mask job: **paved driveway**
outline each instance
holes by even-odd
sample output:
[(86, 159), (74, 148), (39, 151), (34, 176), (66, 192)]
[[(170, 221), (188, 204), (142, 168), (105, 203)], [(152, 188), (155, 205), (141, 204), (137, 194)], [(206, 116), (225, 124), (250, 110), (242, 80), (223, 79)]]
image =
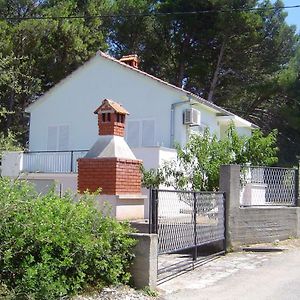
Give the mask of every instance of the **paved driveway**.
[(162, 299), (169, 300), (189, 300), (213, 299), (232, 300), (236, 299), (240, 300), (281, 299), (300, 299), (300, 240), (291, 240), (278, 244), (279, 247), (288, 249), (282, 252), (262, 253), (246, 252), (230, 253), (210, 263), (160, 285), (160, 288), (163, 294)]

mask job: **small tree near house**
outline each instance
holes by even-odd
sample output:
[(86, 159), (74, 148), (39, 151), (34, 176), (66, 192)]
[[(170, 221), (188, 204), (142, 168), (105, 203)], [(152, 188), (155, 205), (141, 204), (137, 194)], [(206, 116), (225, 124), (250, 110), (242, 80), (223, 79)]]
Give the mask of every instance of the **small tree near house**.
[(244, 164), (249, 163), (252, 165), (271, 165), (277, 162), (277, 155), (278, 149), (276, 145), (277, 130), (273, 130), (270, 134), (265, 135), (258, 129), (253, 131), (252, 136), (248, 137), (244, 136), (239, 136), (234, 125), (231, 123), (224, 139), (219, 140), (216, 135), (212, 135), (207, 128), (203, 134), (192, 134), (186, 146), (182, 148), (177, 144), (177, 160), (166, 162), (160, 168), (147, 171), (143, 170), (143, 185), (146, 187), (153, 187), (157, 188), (162, 184), (167, 186), (171, 186), (178, 190), (184, 190), (191, 189), (197, 191), (217, 190), (219, 181), (219, 170), (221, 165), (228, 164)]

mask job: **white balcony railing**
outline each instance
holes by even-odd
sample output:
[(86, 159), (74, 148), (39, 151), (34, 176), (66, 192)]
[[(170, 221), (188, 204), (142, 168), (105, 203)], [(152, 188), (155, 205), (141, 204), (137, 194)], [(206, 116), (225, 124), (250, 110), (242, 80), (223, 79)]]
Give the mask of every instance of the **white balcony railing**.
[(49, 173), (77, 173), (77, 159), (86, 156), (87, 150), (75, 150), (73, 151), (57, 151), (25, 152), (23, 154), (23, 162), (21, 167), (21, 171), (30, 173), (34, 172)]
[[(77, 159), (85, 156), (88, 150), (74, 150), (72, 151), (33, 151), (29, 152), (15, 151), (16, 152), (11, 151), (5, 152), (2, 157), (2, 173), (0, 172), (2, 176), (18, 177), (20, 173), (77, 173)], [(177, 156), (176, 150), (162, 147), (144, 147), (138, 148), (131, 149), (137, 158), (143, 160), (143, 163), (146, 169), (157, 168), (165, 161), (174, 160)]]

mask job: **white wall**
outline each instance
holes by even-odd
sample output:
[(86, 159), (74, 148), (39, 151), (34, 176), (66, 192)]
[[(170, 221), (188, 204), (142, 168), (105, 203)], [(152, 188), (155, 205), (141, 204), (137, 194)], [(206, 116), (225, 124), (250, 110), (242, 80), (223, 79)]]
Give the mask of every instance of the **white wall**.
[(177, 151), (174, 149), (167, 148), (161, 147), (141, 147), (139, 148), (133, 148), (132, 150), (137, 159), (139, 159), (143, 160), (143, 165), (146, 169), (157, 168), (162, 165), (164, 161), (176, 160), (177, 156)]
[[(155, 120), (155, 134), (153, 146), (171, 147), (170, 135), (171, 120), (171, 104), (188, 100), (184, 92), (179, 91), (119, 64), (97, 55), (84, 65), (61, 82), (36, 103), (31, 108), (30, 135), (30, 151), (36, 151), (47, 150), (48, 126), (69, 126), (68, 147), (63, 150), (82, 150), (89, 149), (96, 140), (98, 132), (97, 123), (97, 116), (92, 114), (105, 97), (122, 104), (129, 112), (128, 120)], [(174, 114), (175, 120), (175, 133), (174, 140), (182, 145), (186, 143), (188, 130), (188, 126), (183, 125), (183, 109), (189, 108), (189, 104), (185, 104), (176, 106)], [(194, 106), (201, 111), (202, 122), (209, 126), (212, 132), (216, 132), (219, 137), (219, 130), (216, 120), (216, 114), (201, 104)]]
[(23, 164), (23, 152), (21, 151), (6, 151), (2, 154), (1, 169), (0, 175), (2, 176), (6, 176), (15, 178), (18, 177)]
[[(252, 132), (251, 128), (247, 127), (236, 127), (236, 130), (239, 136), (245, 136), (250, 137)], [(222, 123), (220, 127), (220, 137), (221, 139), (226, 136), (227, 131), (230, 125), (231, 124), (226, 123)]]
[(160, 83), (150, 79), (115, 62), (97, 56), (91, 60), (54, 88), (39, 102), (32, 106), (30, 130), (30, 151), (47, 150), (47, 140), (48, 126), (55, 125), (69, 125), (69, 149), (89, 149), (97, 138), (97, 117), (93, 113), (104, 98), (108, 98), (120, 103), (131, 113), (127, 120), (142, 119), (154, 119), (156, 124), (155, 137), (155, 141), (156, 145), (170, 146), (170, 111), (172, 103), (180, 101), (181, 93), (175, 90), (165, 86)]
[(245, 136), (249, 137), (251, 136), (251, 132), (252, 132), (251, 128), (245, 127), (237, 127), (236, 130), (237, 128), (237, 133), (241, 136)]

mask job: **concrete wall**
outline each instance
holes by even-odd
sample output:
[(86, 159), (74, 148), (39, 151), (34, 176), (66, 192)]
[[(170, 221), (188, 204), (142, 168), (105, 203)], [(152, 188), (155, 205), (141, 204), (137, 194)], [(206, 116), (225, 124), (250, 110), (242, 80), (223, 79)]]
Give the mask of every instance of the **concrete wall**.
[(77, 174), (70, 173), (68, 174), (56, 173), (58, 174), (48, 173), (22, 173), (24, 174), (20, 174), (19, 178), (27, 180), (34, 183), (36, 185), (37, 185), (38, 190), (46, 190), (49, 184), (47, 184), (51, 181), (55, 182), (55, 184), (57, 188), (57, 190), (59, 189), (62, 194), (69, 191), (75, 193), (77, 192)]
[(138, 288), (142, 288), (148, 286), (152, 288), (155, 288), (157, 284), (157, 260), (158, 252), (157, 254), (158, 245), (157, 234), (149, 234), (137, 233), (131, 235), (137, 240), (137, 244), (134, 249), (134, 253), (135, 257), (133, 263), (130, 270), (134, 286)]
[(226, 236), (227, 248), (236, 248), (241, 245), (246, 244), (268, 242), (272, 242), (278, 239), (281, 240), (291, 237), (299, 237), (300, 219), (300, 207), (240, 207), (240, 167), (236, 165), (221, 166), (220, 179), (220, 190), (226, 192)]
[(234, 245), (237, 245), (266, 242), (273, 242), (276, 240), (282, 240), (298, 236), (297, 227), (298, 229), (298, 219), (300, 215), (300, 208), (288, 207), (272, 207), (262, 208), (249, 207), (245, 208), (240, 208), (237, 214), (233, 216), (229, 216), (231, 228), (230, 227), (231, 235), (231, 239)]
[(19, 176), (21, 170), (23, 165), (23, 152), (21, 151), (5, 151), (2, 156), (1, 167), (1, 172), (0, 174), (3, 176), (7, 176), (15, 178)]
[(103, 213), (114, 217), (118, 220), (130, 220), (143, 219), (144, 215), (144, 201), (145, 197), (142, 195), (107, 195), (101, 194), (96, 197), (96, 206), (103, 211)]
[(163, 162), (172, 160), (176, 160), (177, 156), (177, 152), (175, 149), (163, 147), (142, 147), (138, 148), (132, 148), (132, 151), (137, 159), (139, 159), (143, 161), (143, 165), (147, 170), (153, 168), (157, 168), (162, 165)]

